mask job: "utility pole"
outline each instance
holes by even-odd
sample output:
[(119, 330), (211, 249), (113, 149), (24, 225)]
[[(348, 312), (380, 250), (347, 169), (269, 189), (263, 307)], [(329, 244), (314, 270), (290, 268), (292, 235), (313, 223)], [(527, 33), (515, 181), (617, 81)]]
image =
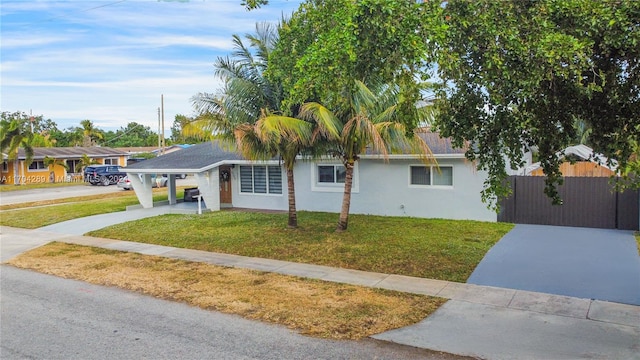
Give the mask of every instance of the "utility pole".
[(161, 133), (162, 135), (161, 140), (162, 138), (161, 151), (161, 155), (162, 153), (164, 156), (165, 151), (165, 136), (164, 117), (164, 105), (163, 94), (161, 94), (161, 104), (162, 112), (161, 110), (162, 122), (162, 131)]
[(157, 108), (158, 118), (158, 129), (157, 127), (158, 133), (158, 151), (162, 150), (161, 149), (162, 144), (161, 141), (161, 111), (160, 107)]

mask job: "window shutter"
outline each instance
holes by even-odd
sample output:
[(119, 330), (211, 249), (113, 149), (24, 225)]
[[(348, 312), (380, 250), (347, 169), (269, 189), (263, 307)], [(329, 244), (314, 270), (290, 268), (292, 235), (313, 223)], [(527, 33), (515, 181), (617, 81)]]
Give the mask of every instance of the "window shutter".
[(253, 192), (253, 180), (252, 167), (250, 166), (240, 166), (240, 182), (241, 192), (249, 193)]
[(254, 176), (254, 193), (267, 193), (267, 187), (266, 166), (253, 166)]
[(269, 193), (274, 194), (282, 194), (282, 172), (280, 166), (269, 166), (268, 169), (269, 191)]

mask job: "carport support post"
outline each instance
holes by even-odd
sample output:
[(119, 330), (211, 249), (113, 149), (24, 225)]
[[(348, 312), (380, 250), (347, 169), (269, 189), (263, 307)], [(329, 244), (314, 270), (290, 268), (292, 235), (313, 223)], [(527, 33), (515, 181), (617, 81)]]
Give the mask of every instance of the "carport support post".
[(174, 174), (168, 174), (168, 185), (167, 183), (168, 189), (168, 200), (170, 205), (173, 205), (177, 203), (176, 188), (176, 175)]
[(151, 174), (142, 174), (142, 182), (138, 173), (126, 173), (132, 185), (136, 195), (139, 201), (143, 208), (153, 208), (153, 198), (152, 187)]
[(219, 181), (218, 168), (217, 167), (202, 173), (196, 173), (195, 176), (202, 199), (205, 203), (206, 208), (212, 211), (220, 211), (220, 198)]

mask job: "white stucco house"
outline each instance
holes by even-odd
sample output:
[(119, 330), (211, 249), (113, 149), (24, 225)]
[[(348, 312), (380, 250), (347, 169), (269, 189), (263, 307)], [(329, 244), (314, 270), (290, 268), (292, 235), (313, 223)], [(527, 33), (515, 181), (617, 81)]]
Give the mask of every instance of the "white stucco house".
[[(350, 213), (358, 214), (497, 221), (497, 215), (482, 202), (480, 195), (485, 177), (484, 173), (477, 171), (474, 165), (465, 159), (463, 149), (453, 148), (449, 139), (440, 138), (437, 133), (426, 133), (420, 134), (430, 147), (439, 166), (425, 165), (416, 154), (390, 155), (387, 162), (377, 154), (363, 154), (355, 166)], [(178, 203), (175, 184), (175, 175), (185, 173), (195, 176), (201, 196), (207, 209), (213, 211), (228, 207), (274, 210), (288, 210), (286, 173), (278, 159), (267, 161), (249, 161), (230, 149), (225, 149), (216, 142), (208, 142), (156, 158), (134, 164), (126, 168), (142, 207), (152, 207), (151, 174), (169, 174), (169, 204)], [(297, 161), (294, 171), (297, 210), (339, 212), (344, 189), (344, 168), (338, 159), (307, 160), (302, 158)]]

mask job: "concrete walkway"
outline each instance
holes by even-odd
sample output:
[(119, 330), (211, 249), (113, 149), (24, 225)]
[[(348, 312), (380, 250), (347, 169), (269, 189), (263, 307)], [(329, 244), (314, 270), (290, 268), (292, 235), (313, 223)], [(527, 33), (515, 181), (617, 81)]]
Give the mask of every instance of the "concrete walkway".
[(604, 229), (518, 224), (495, 245), (488, 252), (469, 278), (469, 283), (593, 299), (636, 305), (640, 305), (640, 258), (632, 231)]
[(79, 218), (57, 223), (37, 229), (42, 231), (72, 235), (80, 235), (106, 227), (130, 221), (167, 214), (176, 214), (193, 213), (197, 211), (197, 203), (181, 203), (183, 202), (174, 205), (156, 206), (152, 208), (137, 208), (125, 211), (101, 214), (87, 217)]
[(375, 273), (282, 261), (206, 252), (201, 251), (44, 231), (0, 227), (1, 259), (5, 261), (23, 251), (52, 241), (56, 241), (207, 263), (222, 266), (236, 267), (357, 285), (442, 297), (451, 300), (430, 317), (415, 325), (379, 334), (373, 338), (413, 346), (488, 359), (640, 359), (640, 307), (636, 306), (540, 293), (387, 274)]

